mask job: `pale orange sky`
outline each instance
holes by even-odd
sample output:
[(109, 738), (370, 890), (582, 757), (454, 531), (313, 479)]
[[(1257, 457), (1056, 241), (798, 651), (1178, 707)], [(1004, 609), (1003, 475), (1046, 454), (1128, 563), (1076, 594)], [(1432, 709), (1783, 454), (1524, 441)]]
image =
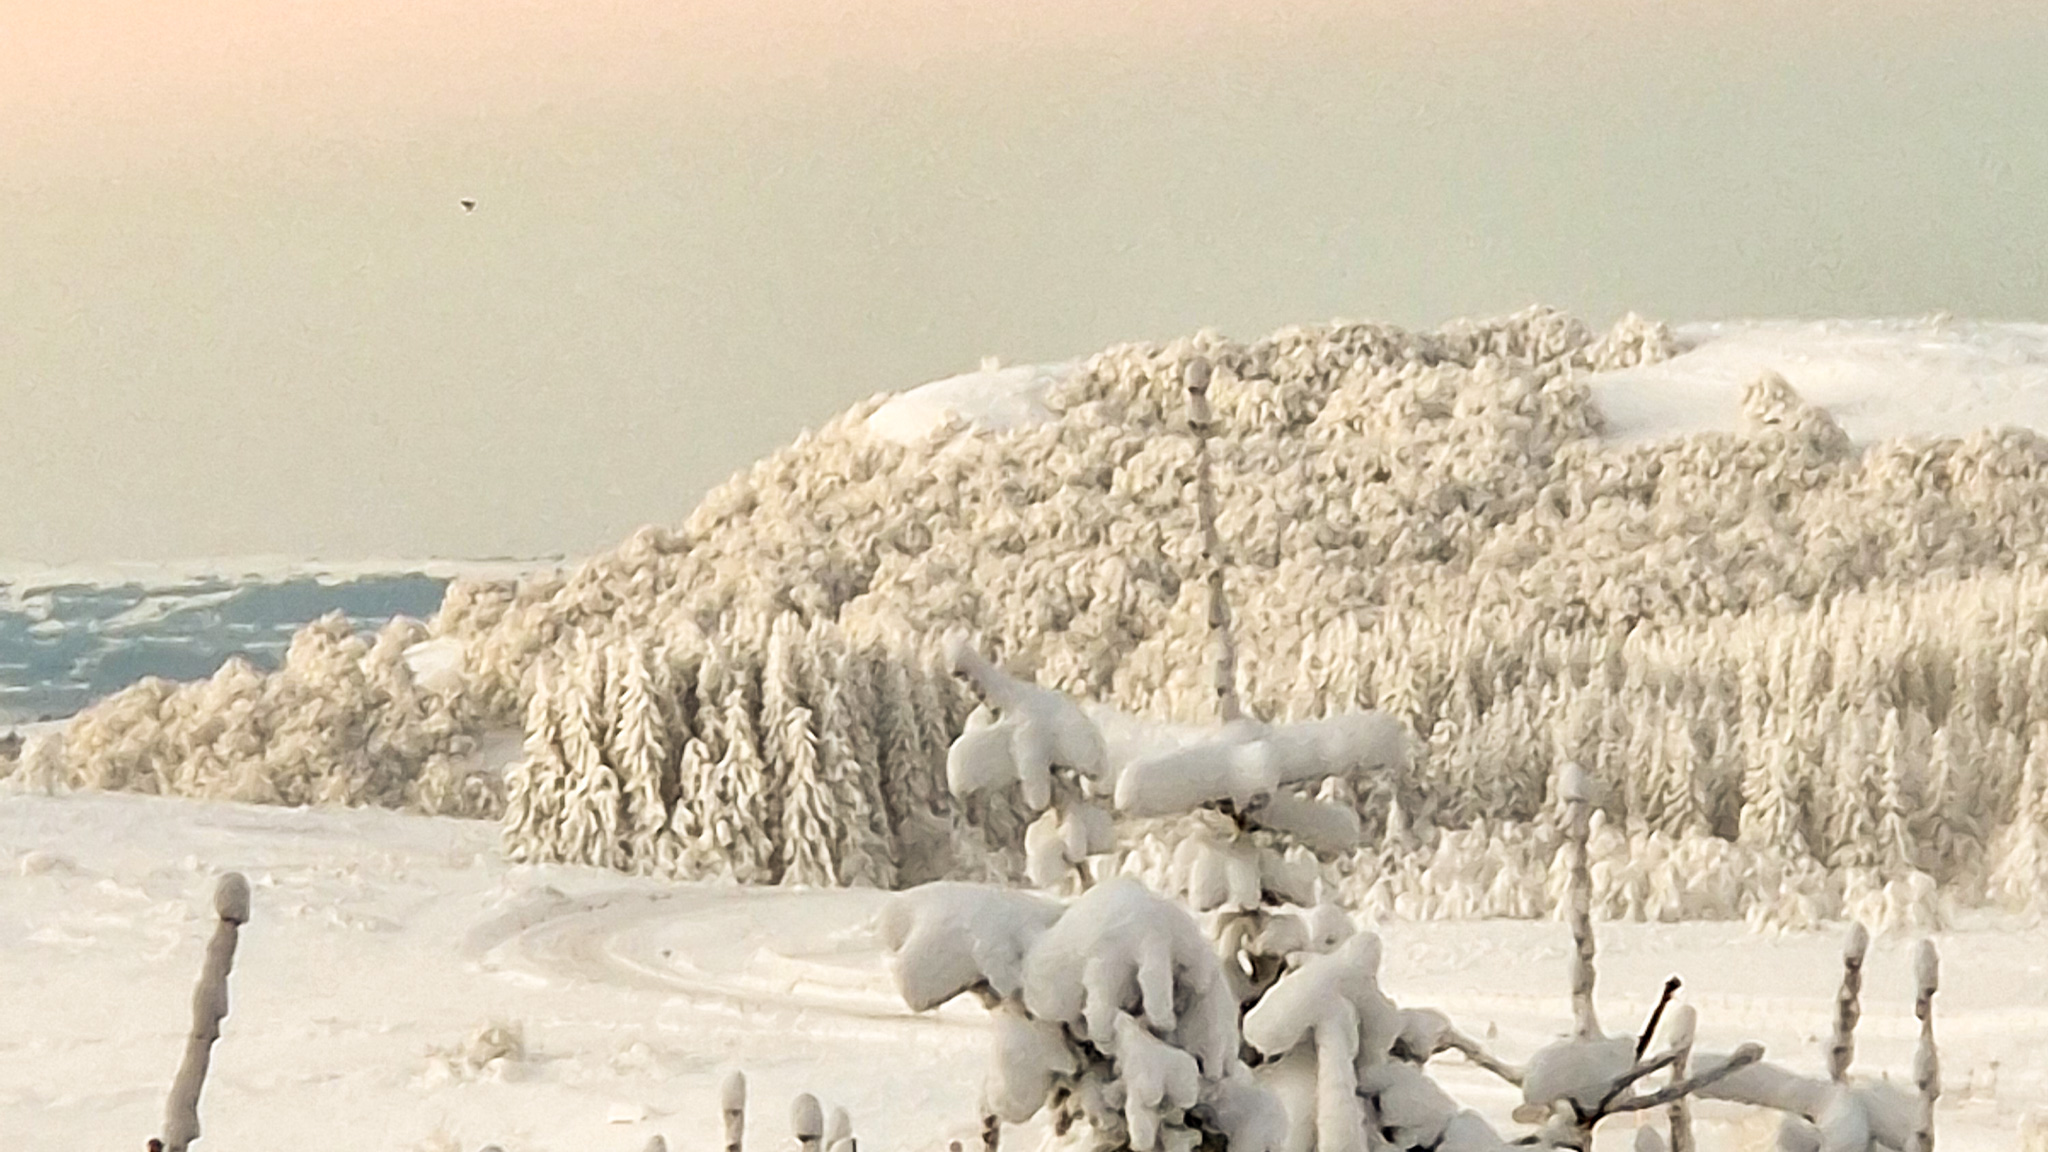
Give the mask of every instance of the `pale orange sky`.
[(1777, 4), (1754, 0), (1317, 0), (1313, 3), (874, 0), (757, 5), (573, 0), (0, 0), (0, 413), (16, 432), (0, 450), (0, 559), (56, 562), (256, 553), (475, 556), (594, 550), (647, 521), (679, 521), (709, 485), (855, 399), (1001, 358), (1054, 359), (1211, 326), (1239, 337), (1340, 316), (1423, 323), (1548, 301), (1603, 323), (1627, 308), (1680, 320), (1735, 315), (1953, 312), (2038, 319), (2048, 291), (2048, 5), (1990, 0)]
[[(792, 97), (847, 78), (885, 84), (931, 69), (945, 72), (1091, 58), (1150, 69), (1344, 47), (1371, 54), (1457, 52), (1483, 40), (1526, 40), (1540, 57), (1552, 39), (1598, 47), (1599, 31), (1635, 6), (1622, 0), (1308, 0), (1277, 5), (1225, 0), (1039, 0), (1023, 5), (979, 0), (786, 0), (758, 4), (696, 0), (527, 0), (494, 4), (465, 0), (75, 0), (0, 0), (0, 114), (12, 127), (0, 147), (19, 148), (26, 139), (73, 152), (144, 147), (154, 138), (184, 139), (213, 125), (286, 132), (300, 126), (388, 132), (395, 122), (515, 111), (562, 99), (655, 97), (682, 88)], [(1665, 0), (1662, 11), (1683, 14), (1688, 35), (1697, 35), (1783, 7), (1758, 0)], [(1908, 11), (1900, 0), (1885, 0), (1873, 11)]]

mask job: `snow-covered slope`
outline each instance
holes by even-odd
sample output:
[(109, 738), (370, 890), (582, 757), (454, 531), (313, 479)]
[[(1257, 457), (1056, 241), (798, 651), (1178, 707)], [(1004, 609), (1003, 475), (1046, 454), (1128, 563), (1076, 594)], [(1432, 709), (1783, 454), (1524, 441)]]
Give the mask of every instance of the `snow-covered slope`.
[[(658, 1132), (677, 1150), (714, 1147), (720, 1078), (744, 1068), (752, 1084), (749, 1149), (786, 1147), (788, 1102), (801, 1091), (849, 1109), (862, 1147), (877, 1152), (937, 1152), (952, 1138), (974, 1146), (986, 1035), (982, 1011), (963, 1002), (915, 1016), (896, 997), (874, 930), (882, 894), (665, 884), (592, 869), (505, 865), (488, 825), (381, 811), (302, 811), (122, 795), (0, 796), (0, 1146), (11, 1152), (138, 1149), (160, 1124), (163, 1096), (182, 1049), (218, 870), (244, 871), (255, 895), (230, 982), (231, 1008), (201, 1103), (208, 1152), (454, 1150), (497, 1143), (508, 1152), (639, 1151)], [(1774, 1061), (1818, 1073), (1838, 972), (1834, 934), (1761, 937), (1724, 925), (1601, 925), (1602, 1011), (1619, 1022), (1644, 1017), (1665, 977), (1682, 974), (1707, 1047), (1760, 1039)], [(1945, 1148), (2014, 1149), (2021, 1116), (2048, 1107), (2048, 928), (1983, 919), (1941, 937), (1945, 975), (1938, 1020), (1946, 1088), (1940, 1120)], [(1384, 924), (1383, 984), (1401, 1003), (1438, 1006), (1504, 1056), (1520, 1060), (1568, 1027), (1566, 931), (1559, 923)], [(1914, 1040), (1907, 941), (1879, 939), (1868, 964), (1856, 1066), (1906, 1076)], [(1701, 1106), (1703, 1150), (1753, 1147), (1769, 1125), (1738, 1108)], [(1514, 1098), (1486, 1074), (1451, 1062), (1441, 1076), (1452, 1092), (1505, 1127)], [(493, 1023), (518, 1030), (525, 1051), (490, 1062), (494, 1047), (471, 1037)], [(1010, 1134), (1005, 1146), (1031, 1146), (1030, 1130)]]
[(1680, 325), (1673, 332), (1686, 351), (1670, 359), (1593, 376), (1593, 396), (1614, 439), (1631, 443), (1704, 431), (1734, 432), (1740, 426), (1740, 389), (1764, 371), (1774, 371), (1786, 378), (1806, 400), (1826, 410), (1858, 444), (1896, 438), (1962, 437), (1986, 427), (2010, 426), (2048, 433), (2048, 324), (1980, 323), (1936, 318), (1916, 320), (1745, 321)]
[(869, 430), (898, 444), (912, 444), (958, 422), (964, 428), (1005, 431), (1040, 423), (1054, 418), (1046, 403), (1048, 388), (1078, 371), (1080, 362), (1002, 367), (991, 363), (980, 370), (934, 381), (893, 396), (865, 419)]
[[(1741, 388), (1767, 370), (1783, 375), (1808, 401), (1828, 411), (1858, 444), (1895, 438), (1960, 437), (1986, 427), (2021, 427), (2048, 434), (2048, 325), (2012, 322), (1969, 322), (1940, 316), (1918, 319), (1830, 320), (1743, 320), (1681, 324), (1672, 330), (1681, 351), (1669, 359), (1590, 375), (1594, 403), (1605, 419), (1605, 436), (1626, 444), (1740, 427)], [(966, 428), (1003, 432), (1054, 418), (1045, 405), (1048, 388), (1081, 370), (1081, 361), (986, 368), (915, 387), (890, 399), (866, 419), (869, 429), (897, 443), (912, 443), (957, 421)]]

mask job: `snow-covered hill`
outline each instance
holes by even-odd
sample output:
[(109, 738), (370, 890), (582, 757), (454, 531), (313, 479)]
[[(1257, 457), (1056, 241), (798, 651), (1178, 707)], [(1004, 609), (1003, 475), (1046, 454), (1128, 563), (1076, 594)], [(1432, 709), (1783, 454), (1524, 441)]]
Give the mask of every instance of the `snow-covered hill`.
[[(676, 882), (730, 865), (746, 836), (754, 876), (788, 880), (893, 851), (936, 829), (1015, 839), (1014, 813), (948, 811), (936, 765), (970, 704), (918, 646), (950, 625), (974, 628), (1013, 667), (1065, 690), (1164, 717), (1210, 702), (1188, 479), (1178, 371), (1196, 353), (1217, 358), (1218, 445), (1249, 703), (1272, 719), (1377, 704), (1416, 727), (1418, 767), (1360, 800), (1380, 852), (1348, 861), (1338, 890), (1380, 921), (1385, 989), (1406, 1004), (1434, 1004), (1517, 1060), (1568, 1027), (1565, 928), (1542, 919), (1410, 921), (1513, 904), (1539, 916), (1555, 846), (1539, 816), (1553, 762), (1576, 757), (1611, 787), (1618, 818), (1594, 847), (1611, 915), (1631, 916), (1631, 886), (1718, 885), (1730, 910), (1789, 902), (1807, 925), (1853, 907), (1840, 880), (1947, 883), (1941, 930), (1942, 1147), (2012, 1149), (2023, 1117), (2048, 1110), (2048, 928), (1969, 907), (2038, 899), (2048, 813), (2048, 585), (2038, 576), (2048, 484), (2038, 438), (1985, 436), (1987, 425), (2048, 431), (2048, 335), (2038, 326), (1925, 321), (1585, 327), (1543, 312), (1420, 335), (1364, 326), (1111, 350), (1082, 365), (987, 369), (862, 406), (720, 489), (680, 532), (650, 530), (567, 576), (453, 582), (436, 631), (308, 629), (280, 677), (237, 667), (185, 692), (134, 692), (80, 726), (56, 770), (0, 784), (0, 1152), (141, 1146), (181, 1052), (215, 874), (243, 870), (256, 892), (204, 1107), (206, 1152), (299, 1146), (440, 1151), (714, 1147), (720, 1078), (744, 1068), (755, 1087), (751, 1149), (786, 1146), (788, 1100), (805, 1091), (848, 1109), (869, 1152), (973, 1146), (986, 1027), (972, 1005), (913, 1017), (892, 993), (874, 932), (879, 893)], [(276, 653), (293, 617), (426, 615), (454, 570), (0, 577), (0, 632), (36, 655), (11, 671), (83, 696), (159, 647), (201, 675), (226, 652)], [(1739, 921), (1601, 924), (1601, 1009), (1612, 1022), (1642, 1018), (1666, 976), (1682, 975), (1707, 1047), (1761, 1039), (1772, 1060), (1817, 1073), (1839, 974), (1836, 927), (1767, 936)], [(306, 809), (52, 789), (64, 774), (166, 791), (418, 803), (416, 764), (503, 760), (509, 740), (470, 734), (523, 715), (534, 729), (515, 831), (537, 858), (603, 858), (623, 779), (661, 879), (569, 864), (509, 864), (495, 824), (380, 810)], [(1914, 1036), (1904, 939), (1881, 938), (1869, 963), (1857, 1067), (1908, 1077)], [(1774, 1121), (1702, 1103), (1703, 1150), (1766, 1147)], [(1514, 1101), (1492, 1078), (1451, 1062), (1444, 1085), (1499, 1123)], [(1005, 845), (977, 841), (970, 863), (996, 869)], [(659, 684), (668, 713), (628, 701)], [(629, 771), (659, 747), (660, 773)]]

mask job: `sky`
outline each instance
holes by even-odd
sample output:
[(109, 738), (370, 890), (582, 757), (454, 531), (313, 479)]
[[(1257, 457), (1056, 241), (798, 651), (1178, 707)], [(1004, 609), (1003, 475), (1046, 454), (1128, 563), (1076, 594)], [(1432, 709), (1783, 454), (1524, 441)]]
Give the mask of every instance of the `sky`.
[(1550, 303), (1602, 325), (1630, 310), (1668, 320), (1925, 314), (2048, 320), (2048, 6), (2025, 2), (1602, 0), (1041, 0), (1029, 5), (960, 0), (182, 0), (0, 0), (0, 560), (51, 564), (265, 554), (327, 559), (573, 555), (608, 547), (645, 522), (679, 523), (711, 485), (858, 399), (974, 368), (984, 356), (1039, 362), (1211, 328), (1239, 338), (1342, 317), (1420, 325)]

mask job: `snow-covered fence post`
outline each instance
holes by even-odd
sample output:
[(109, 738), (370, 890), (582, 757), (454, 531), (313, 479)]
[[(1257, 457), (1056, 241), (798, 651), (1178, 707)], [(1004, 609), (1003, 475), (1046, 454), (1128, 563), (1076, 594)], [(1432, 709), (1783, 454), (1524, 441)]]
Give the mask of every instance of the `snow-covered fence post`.
[(1197, 480), (1197, 509), (1201, 527), (1204, 562), (1207, 566), (1210, 595), (1208, 623), (1217, 646), (1214, 687), (1221, 721), (1228, 724), (1243, 717), (1236, 682), (1236, 657), (1229, 607), (1225, 592), (1221, 542), (1216, 526), (1216, 503), (1208, 444), (1213, 425), (1213, 411), (1206, 395), (1212, 372), (1208, 359), (1197, 356), (1186, 365), (1183, 377), (1188, 396), (1190, 426), (1195, 436)]
[(1933, 1029), (1933, 999), (1938, 987), (1938, 955), (1932, 940), (1923, 940), (1915, 951), (1915, 969), (1917, 988), (1915, 1014), (1920, 1023), (1920, 1035), (1914, 1061), (1915, 1082), (1919, 1092), (1919, 1110), (1913, 1152), (1934, 1152), (1934, 1109), (1940, 1093), (1939, 1065)]
[(1837, 1083), (1846, 1083), (1854, 1054), (1854, 1031), (1860, 1018), (1861, 971), (1869, 943), (1868, 930), (1858, 921), (1852, 925), (1843, 953), (1843, 976), (1828, 1054), (1829, 1077)]
[[(1697, 1028), (1697, 1012), (1690, 1004), (1675, 1008), (1671, 1020), (1671, 1046), (1675, 1056), (1670, 1069), (1673, 1083), (1685, 1081)], [(1695, 1146), (1691, 1126), (1689, 1097), (1682, 1096), (1672, 1101), (1667, 1111), (1670, 1152), (1692, 1152)]]
[(834, 1106), (827, 1119), (824, 1138), (826, 1152), (857, 1152), (849, 1114), (843, 1106)]
[(815, 1096), (805, 1093), (796, 1097), (792, 1103), (791, 1126), (801, 1152), (821, 1152), (824, 1119), (821, 1107)]
[(198, 1102), (210, 1059), (211, 1047), (220, 1035), (220, 1022), (228, 1013), (227, 983), (238, 938), (239, 926), (250, 918), (250, 889), (243, 875), (230, 872), (220, 878), (215, 889), (214, 904), (218, 921), (193, 1000), (193, 1023), (184, 1058), (167, 1100), (164, 1132), (165, 1152), (183, 1152), (202, 1134), (198, 1118)]
[(743, 1071), (735, 1070), (724, 1079), (721, 1088), (721, 1102), (724, 1130), (724, 1152), (742, 1152), (744, 1136), (746, 1097), (746, 1081)]
[(1564, 817), (1565, 849), (1568, 854), (1567, 917), (1575, 945), (1571, 990), (1576, 1036), (1583, 1041), (1601, 1037), (1593, 997), (1595, 982), (1595, 946), (1591, 922), (1592, 887), (1589, 858), (1592, 782), (1579, 765), (1567, 763), (1560, 773), (1559, 795)]

